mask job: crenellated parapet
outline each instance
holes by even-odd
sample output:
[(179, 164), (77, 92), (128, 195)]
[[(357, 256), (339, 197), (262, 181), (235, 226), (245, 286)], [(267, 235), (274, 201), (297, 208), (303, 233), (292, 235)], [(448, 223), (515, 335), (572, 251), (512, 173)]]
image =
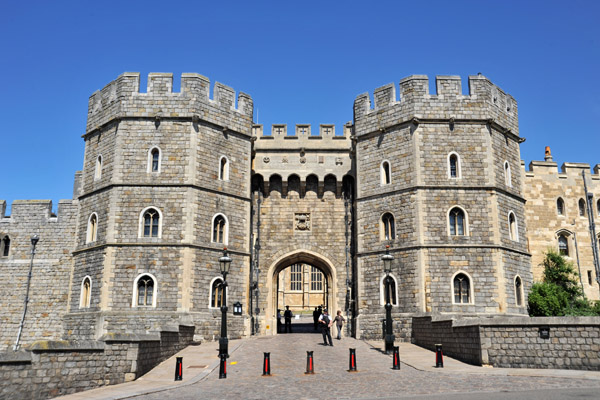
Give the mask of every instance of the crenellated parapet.
[(294, 128), (289, 127), (285, 124), (273, 124), (270, 130), (270, 134), (265, 135), (263, 125), (257, 124), (253, 125), (253, 137), (256, 137), (255, 149), (260, 150), (285, 149), (299, 149), (303, 148), (309, 150), (337, 149), (342, 150), (349, 150), (351, 146), (352, 125), (348, 123), (342, 127), (343, 135), (336, 135), (336, 126), (332, 124), (321, 124), (315, 129), (309, 124), (296, 124)]
[(397, 125), (408, 122), (419, 123), (448, 121), (452, 123), (479, 121), (485, 121), (503, 132), (510, 132), (518, 137), (518, 112), (516, 100), (482, 75), (469, 76), (469, 95), (463, 95), (460, 76), (436, 76), (436, 94), (429, 94), (429, 78), (424, 75), (412, 75), (401, 80), (399, 84), (400, 98), (396, 97), (396, 87), (393, 83), (374, 89), (372, 105), (368, 92), (357, 96), (354, 103), (354, 117), (357, 135), (362, 135), (377, 131), (383, 131)]
[(253, 111), (253, 100), (248, 94), (238, 92), (236, 104), (235, 89), (215, 81), (213, 92), (213, 99), (209, 99), (210, 80), (202, 75), (191, 73), (184, 73), (181, 77), (181, 92), (173, 92), (173, 73), (150, 73), (148, 77), (147, 93), (140, 93), (140, 73), (125, 72), (101, 90), (96, 92), (89, 98), (88, 117), (86, 133), (89, 133), (116, 119), (129, 118), (151, 118), (157, 120), (173, 118), (184, 119), (188, 118), (196, 122), (202, 120), (232, 130), (249, 135), (247, 125), (252, 123)]
[(57, 212), (55, 215), (52, 210), (53, 205), (51, 200), (16, 200), (12, 202), (10, 215), (6, 215), (7, 204), (5, 200), (0, 200), (0, 222), (9, 220), (12, 224), (24, 222), (33, 222), (37, 224), (51, 221), (55, 221), (59, 218), (64, 217), (70, 218), (75, 210), (73, 206), (74, 200), (63, 200), (59, 201)]
[(563, 163), (559, 169), (557, 163), (552, 161), (531, 161), (529, 164), (529, 169), (526, 173), (526, 177), (531, 177), (549, 175), (553, 176), (557, 179), (562, 178), (562, 179), (573, 178), (581, 178), (583, 171), (592, 181), (600, 181), (600, 164), (596, 164), (593, 168), (587, 163), (573, 163), (567, 162)]

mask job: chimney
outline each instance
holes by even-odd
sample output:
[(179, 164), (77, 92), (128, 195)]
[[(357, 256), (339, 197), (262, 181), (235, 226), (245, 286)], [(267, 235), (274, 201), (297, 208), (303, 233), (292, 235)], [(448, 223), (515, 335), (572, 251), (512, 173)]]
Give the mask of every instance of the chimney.
[(545, 149), (545, 155), (544, 160), (547, 162), (553, 162), (553, 159), (551, 154), (551, 150), (549, 146), (546, 146)]

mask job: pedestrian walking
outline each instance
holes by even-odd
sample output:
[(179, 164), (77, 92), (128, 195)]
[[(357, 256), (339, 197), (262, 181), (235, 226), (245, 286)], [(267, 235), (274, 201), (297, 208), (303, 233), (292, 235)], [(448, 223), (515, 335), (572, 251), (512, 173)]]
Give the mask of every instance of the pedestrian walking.
[(332, 337), (331, 338), (330, 328), (333, 322), (328, 313), (327, 309), (323, 309), (323, 313), (319, 318), (319, 322), (321, 325), (322, 332), (324, 344), (326, 346), (328, 345), (327, 340), (329, 341), (329, 346), (333, 346)]
[(285, 331), (285, 333), (292, 333), (291, 325), (291, 321), (293, 316), (292, 312), (289, 308), (289, 306), (286, 306), (286, 309), (284, 313)]
[(337, 340), (341, 340), (341, 334), (343, 326), (343, 324), (345, 321), (344, 316), (343, 318), (341, 310), (338, 310), (337, 313), (336, 317), (334, 319), (335, 322), (337, 327)]

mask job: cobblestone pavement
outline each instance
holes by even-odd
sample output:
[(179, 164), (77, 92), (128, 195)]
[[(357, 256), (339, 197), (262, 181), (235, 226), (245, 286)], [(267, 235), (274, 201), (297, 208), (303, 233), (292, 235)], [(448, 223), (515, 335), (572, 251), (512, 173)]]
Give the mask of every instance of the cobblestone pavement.
[[(227, 379), (219, 379), (218, 367), (204, 379), (191, 385), (136, 397), (136, 399), (204, 399), (221, 398), (244, 399), (312, 399), (320, 398), (355, 399), (395, 398), (440, 394), (486, 392), (508, 392), (577, 388), (600, 388), (600, 380), (593, 380), (559, 377), (528, 377), (485, 374), (451, 373), (446, 367), (442, 373), (434, 371), (421, 371), (402, 363), (400, 371), (391, 369), (392, 364), (391, 357), (363, 341), (345, 338), (340, 341), (334, 339), (334, 347), (323, 346), (321, 334), (300, 333), (245, 339), (236, 351), (232, 352), (227, 365)], [(262, 377), (263, 352), (270, 352), (272, 377)], [(314, 375), (305, 375), (307, 351), (314, 351)], [(355, 348), (358, 372), (348, 372), (350, 347)]]

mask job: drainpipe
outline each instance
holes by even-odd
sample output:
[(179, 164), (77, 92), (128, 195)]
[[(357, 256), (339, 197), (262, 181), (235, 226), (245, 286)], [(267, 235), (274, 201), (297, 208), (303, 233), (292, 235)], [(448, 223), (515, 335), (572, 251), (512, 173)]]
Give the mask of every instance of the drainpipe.
[(582, 175), (584, 184), (585, 195), (586, 195), (587, 210), (589, 225), (590, 236), (593, 255), (593, 258), (596, 275), (596, 281), (600, 287), (600, 267), (599, 254), (597, 244), (594, 216), (593, 198), (593, 194), (590, 192), (588, 192), (585, 171), (582, 171)]
[(35, 253), (36, 246), (39, 240), (39, 236), (36, 234), (31, 237), (31, 245), (32, 243), (31, 252), (31, 258), (30, 265), (27, 282), (26, 290), (26, 294), (24, 302), (24, 309), (22, 317), (20, 323), (17, 338), (15, 344), (13, 348), (14, 351), (18, 351), (20, 344), (20, 340), (26, 315), (29, 299), (30, 284), (32, 276), (33, 261)]

